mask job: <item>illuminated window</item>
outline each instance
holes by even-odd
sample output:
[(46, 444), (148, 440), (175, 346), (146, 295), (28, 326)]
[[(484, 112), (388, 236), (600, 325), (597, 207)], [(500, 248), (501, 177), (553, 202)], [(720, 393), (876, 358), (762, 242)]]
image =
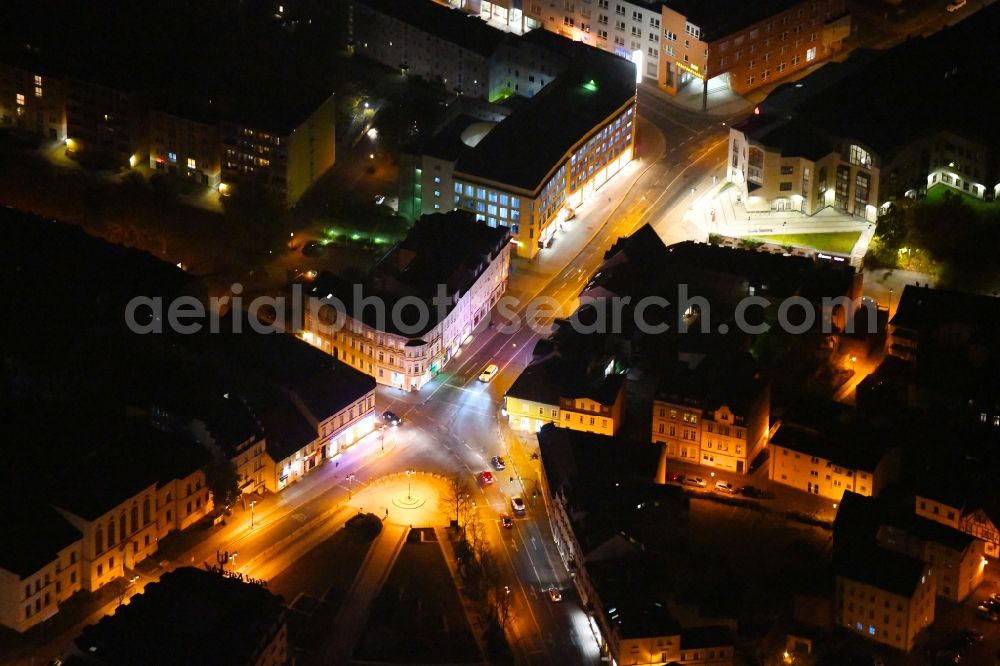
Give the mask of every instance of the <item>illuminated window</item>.
[(24, 106), (25, 104), (25, 98), (24, 94), (17, 93), (16, 98), (16, 102), (18, 106)]
[(806, 55), (806, 62), (810, 62), (815, 59), (816, 55), (816, 47), (812, 47), (807, 50)]
[(168, 160), (172, 163), (176, 163), (177, 161), (177, 154), (174, 152), (168, 152)]
[(872, 166), (872, 161), (871, 154), (861, 147), (855, 144), (850, 145), (849, 160), (851, 164), (867, 167)]
[(41, 86), (36, 86), (34, 90), (35, 90), (35, 94), (34, 92), (36, 98), (41, 98), (43, 95), (43, 90)]
[(194, 158), (188, 158), (187, 161), (187, 167), (190, 169), (195, 169), (196, 167), (196, 162)]

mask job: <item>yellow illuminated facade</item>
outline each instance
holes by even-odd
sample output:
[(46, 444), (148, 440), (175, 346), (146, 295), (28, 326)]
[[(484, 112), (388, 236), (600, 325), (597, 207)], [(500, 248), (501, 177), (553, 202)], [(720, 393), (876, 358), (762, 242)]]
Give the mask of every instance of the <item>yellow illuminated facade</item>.
[(771, 441), (770, 445), (769, 480), (795, 488), (801, 491), (839, 501), (847, 490), (865, 496), (877, 496), (891, 479), (898, 462), (899, 450), (895, 449), (887, 452), (868, 468), (846, 464)]
[(918, 634), (933, 623), (935, 607), (935, 588), (934, 569), (928, 566), (911, 596), (897, 594), (868, 583), (857, 581), (841, 575), (836, 576), (835, 607), (836, 621), (838, 625), (868, 639), (908, 652), (912, 649)]
[(517, 430), (535, 432), (548, 422), (567, 429), (612, 436), (616, 434), (622, 423), (625, 386), (623, 381), (612, 402), (606, 404), (589, 397), (559, 397), (557, 404), (549, 404), (508, 394), (505, 398), (505, 405), (508, 421), (511, 427)]
[(984, 553), (990, 557), (1000, 557), (1000, 530), (987, 511), (981, 507), (972, 509), (957, 504), (935, 499), (927, 495), (917, 494), (915, 502), (915, 510), (916, 514), (960, 530), (982, 541), (984, 545)]

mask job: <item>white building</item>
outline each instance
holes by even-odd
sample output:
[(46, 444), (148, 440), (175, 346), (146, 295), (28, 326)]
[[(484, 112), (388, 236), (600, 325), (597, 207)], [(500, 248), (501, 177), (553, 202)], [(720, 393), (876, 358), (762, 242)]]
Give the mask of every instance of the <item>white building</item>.
[[(328, 299), (324, 305), (306, 307), (302, 339), (350, 366), (374, 377), (378, 383), (413, 391), (421, 389), (459, 352), (463, 343), (491, 310), (506, 289), (510, 268), (511, 243), (508, 228), (478, 224), (468, 213), (452, 212), (421, 217), (407, 235), (372, 271), (364, 284), (354, 285), (326, 272), (305, 284), (309, 299)], [(371, 299), (379, 305), (366, 306), (361, 299)], [(427, 315), (422, 321), (418, 309)], [(435, 299), (441, 294), (446, 302)]]

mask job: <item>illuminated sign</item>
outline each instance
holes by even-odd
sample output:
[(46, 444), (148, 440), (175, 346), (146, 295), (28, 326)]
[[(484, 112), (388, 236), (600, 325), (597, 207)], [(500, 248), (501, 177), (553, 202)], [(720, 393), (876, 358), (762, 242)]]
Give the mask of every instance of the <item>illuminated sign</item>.
[(696, 65), (692, 64), (689, 65), (679, 61), (675, 61), (675, 65), (679, 68), (690, 73), (695, 76), (703, 79), (704, 75), (701, 73)]

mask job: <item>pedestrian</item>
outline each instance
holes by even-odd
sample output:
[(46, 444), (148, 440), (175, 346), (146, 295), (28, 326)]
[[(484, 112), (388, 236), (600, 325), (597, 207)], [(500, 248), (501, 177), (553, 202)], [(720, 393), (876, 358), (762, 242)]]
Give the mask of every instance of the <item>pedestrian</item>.
[(389, 510), (390, 509), (386, 508), (385, 513), (385, 518), (387, 519), (389, 514)]

